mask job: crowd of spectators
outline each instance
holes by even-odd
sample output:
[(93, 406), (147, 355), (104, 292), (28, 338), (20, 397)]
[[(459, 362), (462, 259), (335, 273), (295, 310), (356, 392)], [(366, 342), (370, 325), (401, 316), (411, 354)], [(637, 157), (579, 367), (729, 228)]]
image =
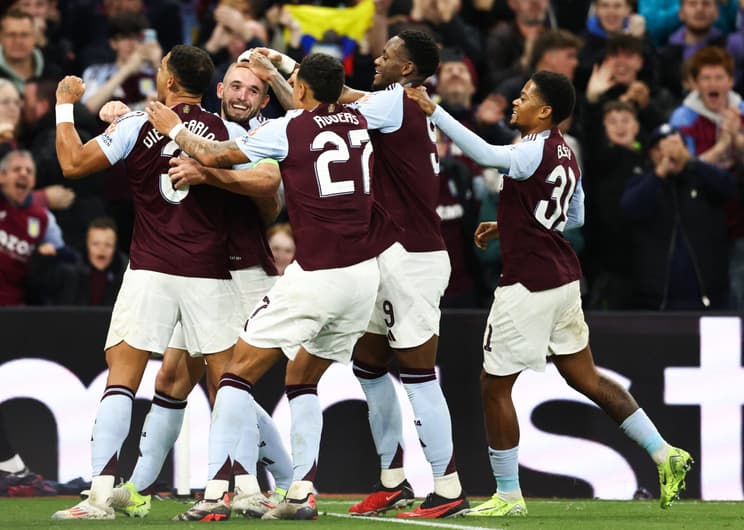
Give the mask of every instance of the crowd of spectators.
[[(558, 71), (573, 80), (578, 92), (577, 109), (561, 126), (579, 161), (586, 197), (586, 226), (565, 233), (582, 260), (584, 305), (588, 309), (733, 309), (744, 308), (744, 133), (742, 127), (744, 76), (744, 0), (299, 0), (281, 3), (270, 0), (19, 0), (7, 6), (0, 17), (0, 154), (30, 166), (12, 176), (7, 159), (0, 167), (0, 291), (15, 293), (0, 300), (8, 304), (111, 304), (126, 264), (134, 214), (123, 165), (82, 181), (64, 180), (55, 156), (55, 84), (65, 73), (82, 76), (88, 91), (75, 109), (76, 127), (84, 141), (107, 127), (96, 115), (105, 101), (119, 100), (136, 109), (155, 96), (155, 74), (161, 58), (176, 43), (198, 44), (209, 52), (216, 66), (215, 87), (229, 65), (248, 47), (270, 46), (298, 60), (314, 50), (335, 54), (343, 61), (350, 87), (368, 89), (374, 74), (374, 63), (388, 37), (409, 26), (430, 32), (441, 45), (441, 66), (428, 85), (444, 108), (491, 143), (506, 144), (520, 140), (509, 124), (511, 106), (529, 75), (540, 70)], [(440, 217), (452, 264), (452, 276), (442, 307), (486, 307), (501, 269), (498, 244), (483, 252), (474, 248), (472, 234), (479, 221), (496, 219), (502, 176), (467, 159), (444, 135), (438, 138), (440, 165)], [(294, 248), (290, 226), (273, 228), (278, 258), (283, 264)], [(353, 12), (355, 30), (342, 34), (337, 23), (366, 2), (370, 10)], [(297, 3), (332, 9), (300, 17)], [(270, 119), (283, 111), (274, 100), (263, 112)], [(19, 240), (37, 251), (19, 257)], [(205, 107), (218, 113), (218, 100), (206, 99)], [(61, 228), (63, 243), (45, 232)], [(359, 32), (360, 12), (369, 14)]]

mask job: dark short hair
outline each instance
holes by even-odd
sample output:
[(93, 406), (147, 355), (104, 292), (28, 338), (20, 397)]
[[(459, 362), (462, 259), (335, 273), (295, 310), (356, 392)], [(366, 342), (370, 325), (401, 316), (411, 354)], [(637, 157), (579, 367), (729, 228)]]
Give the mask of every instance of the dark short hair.
[(171, 49), (169, 59), (167, 65), (168, 69), (175, 77), (182, 88), (190, 94), (202, 96), (208, 91), (211, 85), (214, 74), (214, 65), (208, 53), (202, 49), (194, 46), (186, 45), (176, 45)]
[(112, 16), (109, 20), (109, 38), (120, 37), (127, 37), (140, 36), (142, 32), (148, 25), (147, 19), (141, 14), (129, 12), (125, 12)]
[(345, 78), (343, 65), (335, 58), (329, 55), (321, 53), (312, 53), (304, 58), (301, 63), (297, 75), (298, 79), (302, 79), (310, 88), (313, 92), (314, 97), (318, 100), (325, 103), (334, 103), (339, 99), (344, 83)]
[(534, 69), (548, 51), (559, 49), (563, 49), (572, 48), (578, 51), (583, 47), (583, 42), (581, 38), (568, 31), (560, 29), (545, 30), (538, 36), (533, 45), (529, 60), (530, 68)]
[(628, 101), (615, 100), (611, 100), (604, 104), (603, 109), (603, 115), (607, 114), (614, 111), (619, 112), (625, 111), (630, 113), (637, 118), (637, 112), (636, 108), (634, 104)]
[(419, 75), (424, 79), (428, 78), (436, 72), (439, 64), (439, 50), (433, 37), (426, 32), (417, 30), (408, 29), (402, 31), (396, 36), (403, 41), (409, 58), (414, 64)]
[(734, 70), (734, 60), (731, 55), (722, 48), (715, 46), (709, 46), (701, 49), (694, 53), (687, 63), (688, 74), (695, 80), (704, 66), (721, 66), (725, 69), (729, 76), (733, 76)]
[(630, 34), (611, 34), (607, 40), (605, 56), (615, 56), (622, 52), (638, 54), (636, 55), (643, 56), (643, 40)]
[(552, 121), (553, 125), (557, 125), (570, 116), (573, 112), (575, 104), (576, 96), (574, 87), (572, 83), (565, 75), (558, 73), (546, 71), (539, 71), (531, 76), (532, 82), (536, 85), (541, 97), (545, 104), (552, 107)]
[(116, 223), (113, 218), (105, 216), (93, 219), (88, 226), (88, 230), (95, 229), (110, 229), (117, 233), (117, 227)]

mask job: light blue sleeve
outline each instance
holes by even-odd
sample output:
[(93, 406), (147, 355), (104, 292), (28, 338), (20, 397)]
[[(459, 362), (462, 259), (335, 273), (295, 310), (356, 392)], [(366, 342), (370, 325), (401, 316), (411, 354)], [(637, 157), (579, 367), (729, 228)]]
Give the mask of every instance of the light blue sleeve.
[(431, 117), (432, 121), (471, 159), (482, 166), (497, 168), (509, 177), (519, 181), (529, 178), (539, 166), (542, 158), (543, 140), (539, 138), (533, 141), (524, 141), (514, 145), (498, 146), (490, 144), (459, 122), (444, 110), (441, 106), (437, 106)]
[(576, 188), (570, 200), (567, 215), (567, 221), (564, 230), (568, 230), (583, 226), (585, 217), (584, 206), (584, 194), (582, 182), (582, 179), (579, 179), (576, 184)]
[(402, 126), (403, 114), (403, 104), (404, 90), (401, 85), (397, 84), (389, 89), (369, 93), (348, 106), (358, 109), (367, 121), (368, 129), (373, 130), (379, 130), (384, 133), (389, 133), (397, 131)]
[(147, 119), (146, 113), (139, 111), (135, 111), (126, 114), (118, 118), (110, 124), (106, 131), (95, 138), (111, 165), (115, 164), (126, 157), (131, 151), (134, 146), (139, 135), (140, 130)]
[(288, 153), (287, 126), (291, 118), (298, 115), (302, 110), (288, 111), (286, 116), (270, 120), (265, 122), (258, 127), (251, 130), (250, 133), (243, 135), (235, 141), (240, 150), (248, 157), (251, 162), (257, 162), (264, 158), (273, 158), (274, 160), (281, 161), (285, 159)]
[(51, 243), (55, 249), (59, 249), (65, 246), (65, 243), (63, 239), (62, 231), (53, 213), (47, 209), (48, 221), (47, 228), (42, 240), (43, 243)]

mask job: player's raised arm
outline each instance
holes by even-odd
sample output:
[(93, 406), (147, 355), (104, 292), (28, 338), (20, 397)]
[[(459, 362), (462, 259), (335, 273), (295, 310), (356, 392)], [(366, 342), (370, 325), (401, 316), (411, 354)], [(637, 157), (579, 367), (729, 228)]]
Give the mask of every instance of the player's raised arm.
[(229, 167), (250, 161), (233, 140), (219, 142), (208, 140), (187, 130), (176, 113), (162, 103), (155, 101), (148, 103), (146, 110), (148, 119), (161, 134), (168, 136), (178, 144), (181, 149), (204, 165), (212, 167)]
[(79, 101), (86, 90), (81, 78), (74, 76), (67, 76), (59, 82), (56, 93), (56, 152), (63, 174), (67, 178), (79, 178), (104, 169), (111, 165), (97, 141), (93, 139), (83, 144), (74, 126), (73, 109), (73, 104)]
[(269, 85), (273, 91), (282, 107), (286, 110), (294, 109), (295, 105), (292, 93), (292, 88), (288, 82), (280, 72), (285, 69), (292, 68), (287, 73), (292, 75), (297, 64), (290, 58), (276, 51), (266, 48), (256, 48), (244, 52), (238, 57), (237, 67), (249, 68), (257, 77)]
[(471, 159), (482, 166), (493, 167), (508, 171), (511, 165), (511, 152), (508, 147), (491, 145), (459, 122), (438, 105), (433, 102), (423, 88), (412, 88), (408, 87), (404, 89), (408, 97), (416, 102), (440, 129)]

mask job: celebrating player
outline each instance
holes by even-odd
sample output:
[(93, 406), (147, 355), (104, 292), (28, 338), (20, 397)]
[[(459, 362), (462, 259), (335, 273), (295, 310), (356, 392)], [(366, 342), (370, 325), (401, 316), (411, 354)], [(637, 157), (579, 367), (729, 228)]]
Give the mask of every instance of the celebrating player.
[[(187, 353), (182, 327), (177, 325), (156, 379), (155, 395), (144, 425), (139, 448), (139, 457), (129, 482), (114, 490), (113, 508), (131, 516), (146, 516), (150, 510), (152, 487), (181, 429), (187, 397), (205, 371), (205, 364), (200, 355)], [(266, 239), (264, 221), (273, 221), (281, 204), (278, 197), (248, 197), (230, 193), (227, 198), (229, 262), (232, 276), (240, 295), (240, 307), (245, 319), (250, 311), (275, 283), (277, 272)], [(261, 494), (245, 495), (242, 491), (253, 491), (254, 476), (235, 469), (235, 493), (231, 506), (233, 511), (248, 517), (260, 517), (284, 498), (292, 478), (292, 464), (272, 417), (258, 403), (256, 409), (261, 440), (259, 446), (259, 461), (264, 462), (276, 481), (274, 493), (268, 498)], [(221, 116), (228, 121), (231, 138), (237, 138), (259, 123), (261, 109), (269, 102), (268, 87), (247, 68), (237, 68), (234, 63), (227, 69), (223, 81), (217, 85), (217, 95), (221, 102)], [(171, 170), (196, 175), (206, 170), (192, 159), (179, 157), (170, 159)], [(223, 356), (224, 362), (216, 367), (212, 362), (208, 380), (209, 395), (212, 402), (227, 358)], [(111, 101), (102, 111), (108, 118), (130, 112), (126, 105)]]
[(515, 516), (528, 514), (519, 484), (518, 469), (519, 429), (511, 392), (519, 373), (526, 368), (543, 371), (548, 355), (569, 385), (587, 396), (619, 424), (623, 432), (646, 450), (658, 467), (661, 486), (661, 508), (668, 508), (685, 486), (685, 477), (693, 461), (687, 452), (669, 445), (631, 395), (618, 384), (596, 370), (588, 340), (588, 329), (582, 312), (579, 285), (581, 270), (577, 257), (561, 232), (583, 224), (583, 193), (577, 160), (558, 128), (558, 124), (570, 116), (574, 108), (575, 92), (571, 82), (564, 75), (543, 71), (533, 74), (515, 101), (511, 121), (522, 133), (521, 143), (510, 146), (493, 146), (481, 139), (432, 102), (422, 90), (407, 88), (406, 92), (469, 157), (481, 165), (499, 168), (506, 176), (500, 198), (497, 222), (481, 223), (475, 233), (475, 244), (484, 249), (490, 239), (500, 238), (504, 271), (497, 287), (484, 334), (481, 384), (490, 463), (497, 483), (497, 491), (489, 500), (470, 511), (467, 516)]
[[(228, 510), (226, 494), (232, 460), (254, 472), (256, 459), (235, 460), (236, 430), (255, 428), (252, 386), (284, 353), (292, 360), (287, 366), (286, 383), (292, 418), (292, 452), (295, 478), (284, 502), (263, 516), (267, 519), (308, 519), (318, 517), (313, 490), (322, 424), (322, 413), (317, 394), (317, 381), (333, 361), (349, 362), (353, 345), (363, 333), (371, 315), (379, 281), (377, 255), (402, 252), (401, 246), (393, 244), (399, 235), (386, 212), (374, 200), (371, 187), (371, 147), (364, 116), (337, 103), (343, 84), (343, 66), (336, 60), (324, 54), (311, 54), (302, 61), (292, 91), (296, 110), (279, 119), (269, 121), (236, 142), (210, 142), (184, 129), (176, 114), (158, 103), (148, 106), (149, 117), (158, 130), (169, 133), (185, 151), (206, 165), (229, 165), (269, 157), (280, 161), (289, 217), (297, 237), (296, 259), (250, 316), (219, 386), (210, 434), (209, 477), (203, 500), (190, 509), (206, 516)], [(213, 170), (206, 181), (248, 190), (265, 185), (259, 179), (241, 179), (239, 171)], [(175, 187), (191, 181), (175, 172), (171, 176)]]
[[(169, 160), (178, 154), (178, 146), (152, 128), (143, 112), (131, 113), (111, 125), (107, 131), (83, 145), (73, 124), (72, 104), (80, 99), (86, 89), (81, 79), (69, 75), (59, 83), (57, 91), (57, 156), (66, 178), (78, 178), (106, 168), (125, 158), (135, 205), (135, 223), (128, 267), (114, 307), (105, 347), (109, 371), (106, 388), (98, 409), (92, 437), (92, 484), (90, 496), (72, 508), (55, 512), (53, 519), (113, 519), (112, 496), (119, 450), (129, 431), (134, 396), (143, 375), (150, 353), (163, 354), (168, 344), (176, 322), (182, 322), (187, 350), (217, 356), (229, 356), (235, 341), (234, 332), (240, 325), (240, 314), (227, 264), (225, 192), (211, 187), (175, 190), (168, 177)], [(158, 98), (187, 119), (190, 127), (209, 138), (225, 139), (229, 137), (226, 125), (220, 118), (201, 109), (198, 103), (211, 82), (214, 68), (207, 53), (195, 47), (178, 45), (163, 58), (157, 74)], [(271, 174), (279, 179), (277, 167), (263, 163), (252, 171), (258, 174)]]

